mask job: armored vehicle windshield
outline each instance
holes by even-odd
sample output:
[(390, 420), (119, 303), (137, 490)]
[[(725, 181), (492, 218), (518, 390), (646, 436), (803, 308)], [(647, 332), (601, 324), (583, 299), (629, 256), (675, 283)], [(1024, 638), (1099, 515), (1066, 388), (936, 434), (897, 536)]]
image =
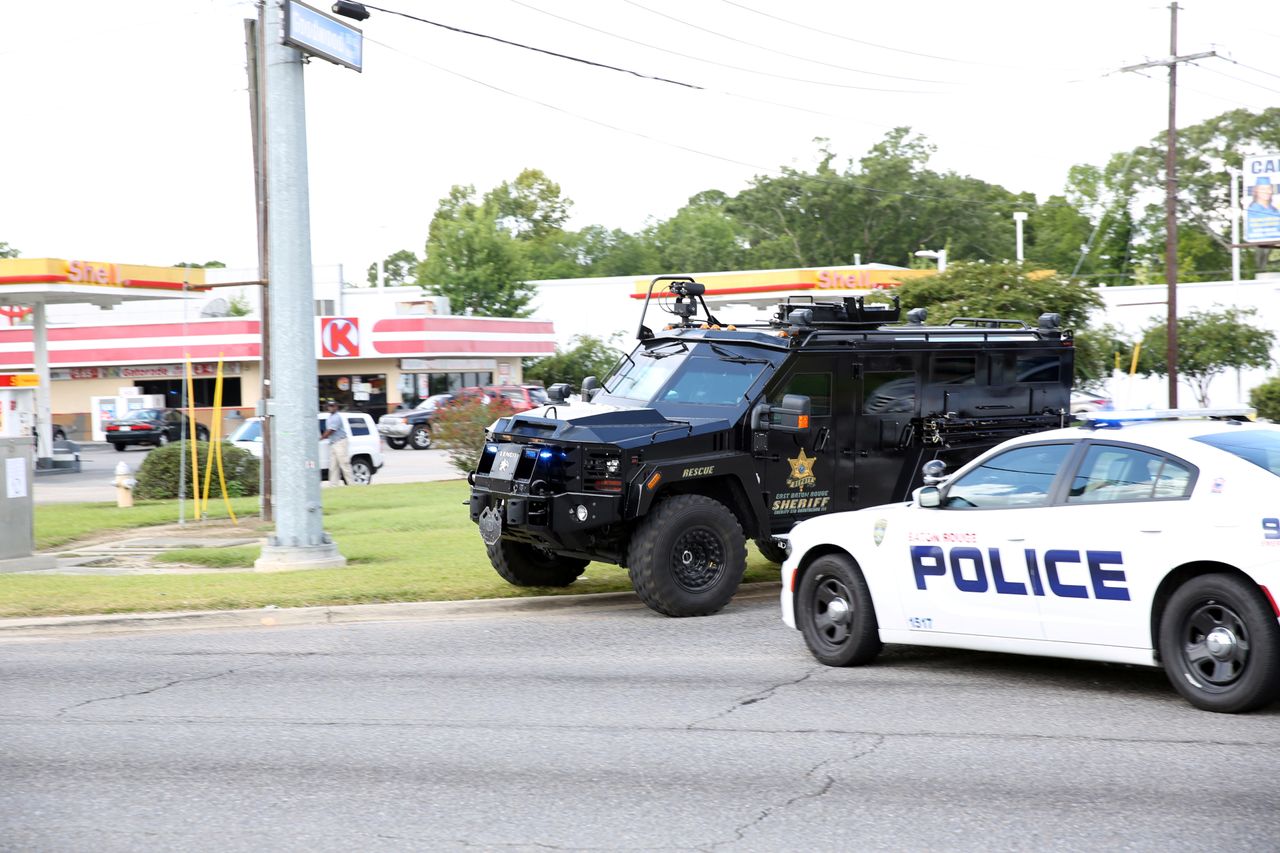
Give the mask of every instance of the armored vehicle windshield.
[(773, 362), (757, 349), (725, 343), (668, 340), (637, 349), (633, 356), (624, 360), (617, 371), (606, 380), (603, 390), (593, 401), (628, 406), (648, 406), (662, 411), (666, 406), (738, 406), (747, 403), (747, 393), (766, 371), (772, 371)]

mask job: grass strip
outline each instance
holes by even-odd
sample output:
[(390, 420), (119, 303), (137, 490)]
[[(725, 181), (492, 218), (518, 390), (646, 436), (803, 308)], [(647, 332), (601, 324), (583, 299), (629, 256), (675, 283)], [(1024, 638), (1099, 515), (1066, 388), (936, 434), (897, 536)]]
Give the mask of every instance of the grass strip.
[[(580, 579), (567, 588), (523, 588), (510, 586), (494, 572), (465, 506), (468, 492), (464, 480), (416, 484), (395, 484), (323, 490), (325, 528), (349, 562), (346, 568), (279, 573), (253, 573), (250, 568), (259, 551), (254, 547), (184, 549), (167, 553), (166, 561), (210, 566), (220, 572), (174, 575), (40, 575), (0, 574), (0, 618), (158, 611), (207, 610), (473, 599), (619, 591), (631, 589), (626, 569), (594, 562)], [(176, 522), (176, 502), (159, 502), (121, 509), (105, 504), (36, 505), (37, 546), (43, 550), (115, 531)], [(750, 548), (746, 581), (777, 580), (777, 568)], [(253, 516), (257, 499), (244, 498), (234, 503), (235, 513)], [(263, 535), (260, 526), (244, 525), (250, 535)], [(192, 535), (199, 536), (199, 525), (191, 524)]]

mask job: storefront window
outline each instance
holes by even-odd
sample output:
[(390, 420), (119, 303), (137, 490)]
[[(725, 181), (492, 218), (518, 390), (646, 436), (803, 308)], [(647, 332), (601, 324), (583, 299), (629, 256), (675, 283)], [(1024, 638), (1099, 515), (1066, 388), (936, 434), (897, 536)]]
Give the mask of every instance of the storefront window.
[(493, 371), (466, 371), (468, 372), (405, 373), (400, 376), (401, 398), (405, 407), (411, 408), (427, 397), (437, 394), (452, 393), (462, 388), (494, 384)]
[[(144, 395), (164, 394), (166, 406), (170, 408), (180, 408), (187, 405), (185, 390), (185, 379), (162, 379), (160, 380), (134, 380), (134, 385), (141, 388)], [(193, 380), (193, 405), (198, 408), (208, 408), (214, 406), (215, 378), (198, 378)], [(225, 408), (242, 406), (240, 377), (223, 377), (221, 405)]]
[(375, 418), (387, 412), (386, 374), (345, 374), (333, 376), (318, 376), (318, 390), (317, 411), (329, 400), (335, 400), (348, 411), (368, 413)]

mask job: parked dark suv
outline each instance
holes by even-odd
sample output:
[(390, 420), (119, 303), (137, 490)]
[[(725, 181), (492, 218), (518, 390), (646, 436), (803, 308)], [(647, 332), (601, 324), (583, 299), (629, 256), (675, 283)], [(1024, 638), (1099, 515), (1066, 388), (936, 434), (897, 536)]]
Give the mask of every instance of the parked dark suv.
[[(124, 451), (128, 445), (135, 444), (161, 446), (175, 440), (185, 439), (190, 431), (187, 415), (176, 409), (142, 409), (130, 413), (125, 417), (106, 421), (103, 428), (107, 441), (118, 451)], [(196, 440), (205, 441), (209, 440), (209, 429), (198, 422), (195, 428)]]
[(454, 399), (453, 394), (435, 394), (424, 399), (412, 409), (393, 412), (382, 416), (378, 421), (377, 428), (389, 447), (396, 449), (402, 449), (408, 446), (416, 450), (424, 450), (430, 448), (432, 442), (431, 431), (431, 418), (437, 409)]

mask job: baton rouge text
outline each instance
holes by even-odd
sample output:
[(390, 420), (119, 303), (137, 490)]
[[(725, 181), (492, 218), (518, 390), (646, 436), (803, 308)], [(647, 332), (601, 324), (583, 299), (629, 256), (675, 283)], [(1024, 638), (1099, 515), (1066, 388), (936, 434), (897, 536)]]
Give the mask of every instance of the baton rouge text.
[[(962, 592), (983, 593), (990, 591), (1004, 595), (1027, 595), (1125, 601), (1131, 600), (1123, 569), (1110, 567), (1123, 565), (1123, 557), (1120, 551), (1107, 551), (1056, 549), (1045, 551), (1042, 558), (1035, 549), (1023, 549), (1022, 554), (1011, 559), (1010, 568), (1016, 563), (1026, 566), (1026, 582), (1008, 578), (1000, 549), (954, 546), (947, 552), (935, 545), (914, 545), (909, 548), (917, 589), (926, 590), (928, 578), (950, 575), (955, 587)], [(1064, 581), (1060, 570), (1072, 565), (1087, 566), (1089, 586)]]

